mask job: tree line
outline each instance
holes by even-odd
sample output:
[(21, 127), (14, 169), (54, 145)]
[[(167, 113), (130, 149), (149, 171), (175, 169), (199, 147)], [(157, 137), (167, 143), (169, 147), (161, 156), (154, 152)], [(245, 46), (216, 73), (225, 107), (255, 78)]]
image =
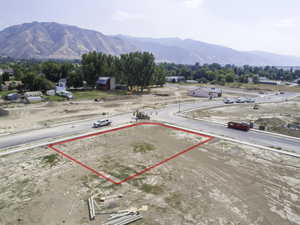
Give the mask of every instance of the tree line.
[[(31, 60), (15, 60), (8, 58), (0, 59), (0, 69), (11, 68), (14, 70), (14, 80), (18, 81), (22, 81), (23, 85), (20, 89), (27, 90), (47, 90), (52, 89), (61, 78), (65, 78), (69, 87), (79, 88), (85, 85), (92, 88), (95, 87), (96, 82), (100, 76), (115, 77), (118, 84), (126, 85), (128, 89), (142, 92), (148, 87), (152, 85), (164, 85), (166, 76), (183, 76), (188, 80), (195, 80), (201, 83), (209, 83), (222, 85), (233, 82), (247, 83), (250, 77), (256, 84), (261, 76), (274, 80), (291, 81), (300, 78), (300, 70), (285, 70), (275, 67), (267, 66), (263, 67), (244, 65), (246, 66), (224, 65), (224, 66), (216, 63), (199, 65), (199, 63), (192, 65), (183, 65), (171, 63), (156, 63), (153, 54), (146, 52), (136, 52), (115, 56), (94, 52), (92, 52), (82, 55), (81, 60), (69, 61), (60, 61), (54, 60), (42, 61), (33, 59)], [(0, 78), (0, 84), (10, 79), (9, 74), (4, 73)]]
[[(6, 63), (4, 64), (0, 64), (0, 68), (11, 67), (14, 71), (14, 79), (22, 81), (23, 85), (21, 89), (34, 91), (39, 90), (47, 90), (52, 89), (61, 78), (67, 79), (67, 86), (76, 88), (86, 86), (94, 88), (99, 77), (115, 77), (118, 84), (126, 85), (129, 90), (141, 91), (142, 92), (151, 85), (163, 85), (165, 82), (166, 70), (160, 65), (156, 64), (153, 54), (146, 52), (135, 52), (119, 56), (115, 56), (94, 52), (89, 52), (91, 53), (83, 54), (80, 62), (69, 62), (47, 61), (42, 62), (33, 60)], [(9, 80), (9, 76), (5, 74), (0, 82), (3, 82)]]
[(196, 80), (201, 83), (214, 83), (223, 85), (226, 83), (237, 82), (244, 83), (248, 83), (250, 77), (254, 81), (252, 82), (257, 83), (260, 77), (265, 77), (272, 80), (290, 81), (294, 81), (295, 79), (300, 78), (300, 70), (292, 70), (294, 69), (285, 70), (272, 66), (268, 66), (262, 67), (245, 65), (243, 66), (237, 66), (228, 64), (223, 66), (217, 63), (200, 65), (198, 62), (194, 65), (180, 65), (172, 63), (164, 63), (161, 64), (170, 76), (184, 76), (188, 80)]

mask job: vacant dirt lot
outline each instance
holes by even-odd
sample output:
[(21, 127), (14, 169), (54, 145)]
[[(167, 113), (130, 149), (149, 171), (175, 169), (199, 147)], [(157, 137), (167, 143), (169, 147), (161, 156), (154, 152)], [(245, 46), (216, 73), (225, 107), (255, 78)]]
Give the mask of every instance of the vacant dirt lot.
[[(188, 96), (187, 93), (188, 89), (192, 88), (191, 86), (179, 85), (173, 85), (164, 87), (151, 89), (151, 94), (137, 95), (121, 95), (109, 97), (104, 101), (100, 102), (96, 102), (92, 99), (84, 100), (85, 99), (59, 102), (47, 102), (27, 105), (14, 103), (12, 104), (8, 104), (0, 101), (0, 107), (10, 112), (8, 116), (0, 116), (0, 135), (3, 134), (33, 129), (37, 129), (75, 120), (89, 119), (101, 116), (105, 114), (110, 116), (121, 113), (135, 111), (136, 109), (159, 108), (163, 107), (169, 104), (181, 102), (200, 101), (208, 101), (208, 98), (200, 98)], [(223, 93), (223, 97), (249, 96), (241, 91), (230, 90), (234, 92)]]
[(179, 101), (190, 101), (201, 100), (201, 99), (188, 96), (186, 89), (175, 87), (154, 88), (151, 94), (139, 95), (117, 96), (110, 98), (103, 102), (96, 102), (92, 100), (76, 100), (60, 102), (50, 102), (27, 105), (21, 104), (8, 104), (0, 103), (0, 107), (9, 111), (9, 116), (0, 116), (0, 135), (6, 133), (14, 132), (31, 129), (36, 129), (54, 125), (60, 123), (96, 117), (98, 117), (104, 114), (113, 115), (126, 112), (131, 112), (137, 109), (155, 108), (159, 108), (171, 103), (175, 103)]
[[(22, 224), (26, 225), (89, 224), (103, 224), (106, 216), (97, 216), (95, 221), (89, 222), (86, 200), (90, 195), (99, 193), (101, 197), (113, 194), (124, 194), (123, 200), (111, 201), (103, 205), (101, 211), (108, 212), (135, 207), (148, 206), (148, 210), (142, 213), (145, 218), (136, 225), (186, 225), (190, 224), (205, 225), (239, 225), (243, 224), (266, 225), (291, 225), (300, 224), (300, 163), (299, 159), (289, 157), (225, 141), (214, 139), (208, 143), (140, 176), (121, 185), (115, 185), (105, 180), (101, 179), (77, 164), (64, 158), (47, 148), (41, 148), (0, 158), (0, 224), (7, 225)], [(86, 163), (107, 174), (117, 179), (121, 179), (157, 161), (199, 141), (198, 137), (159, 127), (149, 126), (132, 128), (84, 140), (80, 140), (60, 146), (68, 153), (78, 157)]]
[(289, 135), (300, 137), (300, 130), (293, 130), (286, 128), (286, 125), (290, 123), (300, 123), (300, 102), (297, 98), (292, 101), (279, 103), (271, 103), (259, 104), (259, 109), (253, 110), (254, 104), (239, 104), (229, 105), (225, 107), (222, 107), (204, 110), (199, 110), (188, 113), (188, 117), (189, 116), (196, 119), (203, 119), (222, 123), (226, 123), (230, 121), (245, 122), (255, 122), (257, 126), (260, 125), (266, 125), (268, 130)]

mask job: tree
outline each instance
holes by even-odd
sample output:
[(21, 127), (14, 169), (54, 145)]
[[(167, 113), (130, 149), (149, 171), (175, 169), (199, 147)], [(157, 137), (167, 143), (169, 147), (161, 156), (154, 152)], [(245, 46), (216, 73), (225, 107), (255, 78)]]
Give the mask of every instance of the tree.
[(68, 84), (69, 86), (77, 88), (78, 87), (82, 87), (83, 85), (83, 78), (82, 74), (81, 74), (78, 72), (73, 71), (73, 72), (70, 73), (67, 80), (68, 82)]
[(141, 64), (137, 66), (139, 70), (137, 72), (141, 74), (137, 77), (138, 82), (138, 86), (140, 86), (140, 89), (142, 93), (144, 89), (149, 86), (152, 80), (155, 70), (155, 59), (152, 53), (144, 52), (137, 56), (141, 58), (142, 59), (137, 61)]
[(22, 78), (21, 80), (24, 85), (24, 88), (30, 90), (32, 90), (34, 86), (34, 81), (36, 77), (36, 76), (37, 75), (32, 72), (25, 74)]
[(248, 83), (248, 75), (242, 75), (238, 77), (238, 81), (242, 83)]
[(91, 86), (95, 86), (96, 81), (98, 80), (99, 76), (107, 76), (108, 74), (109, 68), (108, 61), (112, 59), (108, 56), (102, 53), (98, 53), (94, 51), (83, 55), (82, 58), (82, 68), (83, 76), (86, 82)]
[(61, 79), (62, 78), (67, 78), (72, 71), (74, 70), (74, 66), (70, 63), (64, 63), (60, 66), (59, 70), (61, 71), (59, 71)]
[(252, 79), (252, 80), (254, 84), (258, 84), (259, 82), (259, 76), (258, 75), (254, 75)]
[(142, 52), (132, 52), (134, 53), (125, 54), (121, 55), (119, 65), (120, 65), (120, 69), (124, 75), (124, 81), (131, 91), (135, 86), (139, 87), (141, 92), (143, 92), (146, 87), (150, 85), (150, 83), (152, 80), (155, 68), (154, 57), (152, 54), (146, 52), (140, 53)]
[(46, 75), (44, 76), (49, 80), (53, 82), (57, 83), (61, 77), (60, 67), (58, 63), (52, 62), (46, 62), (41, 65), (42, 69), (42, 73)]
[(155, 70), (153, 76), (153, 84), (163, 86), (165, 83), (166, 77), (165, 79), (166, 75), (166, 71), (163, 66), (159, 65), (155, 67)]
[(228, 73), (227, 75), (226, 73), (225, 80), (225, 81), (229, 83), (234, 82), (234, 75), (230, 73)]
[(217, 84), (221, 85), (225, 85), (225, 76), (223, 75), (218, 75), (217, 78)]
[(36, 76), (34, 80), (33, 87), (31, 90), (34, 91), (44, 91), (52, 89), (54, 85), (48, 80), (45, 77), (41, 76)]
[(48, 90), (52, 88), (53, 88), (53, 84), (48, 80), (45, 77), (41, 76), (38, 75), (32, 72), (29, 72), (22, 77), (22, 81), (24, 85), (24, 88), (31, 91), (37, 91), (44, 90), (42, 91)]
[(6, 72), (5, 71), (2, 75), (2, 78), (3, 82), (11, 80), (10, 79), (10, 74)]

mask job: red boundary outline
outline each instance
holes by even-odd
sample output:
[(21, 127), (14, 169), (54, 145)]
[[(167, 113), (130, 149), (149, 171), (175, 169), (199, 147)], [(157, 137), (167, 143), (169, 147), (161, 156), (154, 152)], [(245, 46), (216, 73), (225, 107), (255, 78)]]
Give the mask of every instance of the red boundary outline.
[[(49, 148), (55, 151), (63, 156), (68, 159), (76, 163), (100, 177), (107, 180), (114, 184), (121, 184), (142, 174), (163, 164), (173, 159), (194, 149), (210, 141), (214, 137), (192, 131), (168, 125), (161, 123), (148, 122), (144, 122), (142, 123), (137, 123), (117, 128), (115, 128), (103, 131), (74, 138), (54, 143), (48, 145)], [(172, 156), (165, 159), (143, 170), (124, 179), (118, 182), (115, 181), (101, 173), (83, 163), (53, 146), (59, 145), (77, 140), (78, 140), (99, 135), (128, 128), (132, 127), (141, 126), (143, 125), (155, 125), (164, 127), (177, 130), (188, 133), (195, 134), (195, 135), (207, 138), (207, 139), (195, 145), (189, 147)]]

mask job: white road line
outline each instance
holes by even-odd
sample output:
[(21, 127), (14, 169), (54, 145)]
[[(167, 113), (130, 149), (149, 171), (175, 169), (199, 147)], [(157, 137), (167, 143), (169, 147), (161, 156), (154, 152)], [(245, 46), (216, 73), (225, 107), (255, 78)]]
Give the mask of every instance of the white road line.
[[(254, 144), (246, 142), (231, 138), (221, 136), (212, 134), (207, 132), (197, 130), (179, 126), (175, 124), (170, 123), (163, 121), (157, 121), (167, 124), (171, 126), (176, 127), (183, 129), (188, 130), (195, 132), (201, 133), (224, 140), (232, 141), (233, 142), (242, 144), (270, 151), (298, 158), (300, 158), (300, 154), (285, 151), (272, 148)], [(97, 132), (92, 131), (94, 132), (90, 132), (65, 138), (62, 139), (49, 141), (26, 147), (21, 147), (18, 149), (13, 150), (0, 153), (0, 156), (3, 156), (20, 152), (47, 145), (58, 142), (64, 141), (70, 139), (79, 137), (95, 133)], [(125, 124), (121, 124), (113, 128), (123, 127), (124, 126), (132, 124), (133, 123), (127, 123)], [(112, 127), (109, 127), (109, 128), (101, 130), (102, 131), (112, 129)]]
[(5, 150), (2, 152), (0, 152), (0, 156), (3, 156), (20, 152), (32, 149), (39, 147), (46, 146), (54, 143), (63, 141), (79, 137), (95, 133), (102, 131), (108, 130), (124, 126), (125, 126), (133, 123), (128, 123), (124, 124), (119, 124), (118, 126), (112, 127), (108, 127), (105, 129), (103, 129), (91, 132), (83, 133), (78, 135), (70, 136), (65, 138), (54, 140), (43, 142), (34, 145), (23, 147), (22, 146), (16, 149), (15, 148), (12, 150)]
[(183, 129), (189, 130), (194, 132), (198, 132), (221, 139), (243, 144), (250, 146), (255, 147), (262, 149), (271, 151), (282, 154), (287, 155), (294, 157), (300, 158), (300, 154), (285, 151), (272, 148), (263, 146), (250, 143), (231, 138), (221, 136), (212, 134), (207, 132), (197, 130), (184, 127), (183, 127), (173, 124), (167, 122), (163, 122), (170, 125), (171, 126), (177, 127)]

